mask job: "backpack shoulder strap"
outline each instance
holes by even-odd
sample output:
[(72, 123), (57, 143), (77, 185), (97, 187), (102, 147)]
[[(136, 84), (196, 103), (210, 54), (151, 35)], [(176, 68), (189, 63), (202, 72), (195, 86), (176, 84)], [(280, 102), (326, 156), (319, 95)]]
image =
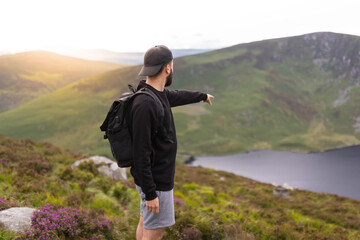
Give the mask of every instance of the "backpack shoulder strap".
[(161, 118), (165, 117), (164, 116), (164, 108), (158, 97), (157, 97), (155, 93), (154, 93), (150, 90), (145, 87), (144, 87), (135, 92), (134, 97), (139, 94), (145, 94), (152, 97), (155, 102), (157, 106), (160, 117)]
[(155, 102), (157, 106), (158, 116), (159, 116), (158, 120), (158, 126), (155, 131), (155, 134), (157, 134), (159, 130), (166, 136), (166, 130), (163, 126), (164, 116), (164, 108), (161, 102), (154, 92), (153, 92), (145, 87), (144, 87), (135, 92), (134, 97), (138, 94), (145, 94), (152, 97)]

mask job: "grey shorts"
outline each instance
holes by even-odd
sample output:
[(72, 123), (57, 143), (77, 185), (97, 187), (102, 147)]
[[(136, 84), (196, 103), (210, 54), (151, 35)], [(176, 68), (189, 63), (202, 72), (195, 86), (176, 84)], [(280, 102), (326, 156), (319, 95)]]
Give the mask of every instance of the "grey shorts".
[(167, 191), (156, 191), (157, 195), (159, 199), (159, 214), (153, 213), (146, 209), (146, 204), (145, 195), (142, 191), (141, 187), (136, 184), (136, 188), (138, 191), (141, 199), (140, 204), (140, 214), (143, 218), (143, 227), (146, 229), (154, 229), (167, 227), (175, 224), (174, 203), (173, 194), (173, 190)]

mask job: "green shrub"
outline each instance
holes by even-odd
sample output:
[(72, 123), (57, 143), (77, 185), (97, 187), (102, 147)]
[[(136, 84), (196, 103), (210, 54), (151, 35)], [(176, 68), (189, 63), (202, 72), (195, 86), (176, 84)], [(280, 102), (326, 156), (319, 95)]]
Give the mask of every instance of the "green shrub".
[(81, 170), (89, 172), (93, 174), (93, 176), (97, 176), (99, 173), (99, 172), (93, 161), (84, 161), (79, 164), (78, 169)]
[(91, 181), (94, 177), (98, 175), (99, 172), (93, 162), (94, 161), (84, 161), (79, 164), (78, 168), (74, 169), (73, 169), (69, 166), (62, 167), (59, 171), (57, 175), (63, 180), (76, 180), (80, 181), (87, 182)]
[(199, 186), (197, 184), (193, 183), (186, 183), (188, 184), (184, 184), (183, 187), (188, 190), (196, 190)]
[(106, 195), (112, 186), (111, 183), (103, 178), (99, 177), (97, 177), (93, 179), (92, 180), (90, 183), (91, 186), (95, 186), (99, 188), (100, 188)]
[(119, 200), (122, 204), (126, 204), (131, 201), (132, 194), (132, 190), (131, 190), (127, 187), (120, 183), (117, 183), (113, 186), (112, 191), (112, 195)]
[(85, 171), (77, 169), (74, 169), (73, 172), (74, 178), (79, 181), (90, 182), (94, 177), (94, 175), (90, 172)]
[(62, 168), (61, 168), (58, 173), (58, 175), (61, 179), (65, 180), (69, 180), (73, 179), (74, 175), (73, 177), (73, 170), (70, 166), (66, 166)]
[(92, 201), (93, 197), (94, 199), (95, 193), (83, 191), (72, 191), (64, 198), (63, 203), (67, 206), (78, 207), (82, 205), (83, 203), (87, 203), (91, 201)]

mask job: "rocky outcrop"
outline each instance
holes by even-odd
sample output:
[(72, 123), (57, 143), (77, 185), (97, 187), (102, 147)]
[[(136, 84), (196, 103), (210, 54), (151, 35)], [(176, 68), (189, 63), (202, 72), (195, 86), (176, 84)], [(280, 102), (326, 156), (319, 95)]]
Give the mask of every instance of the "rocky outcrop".
[(273, 194), (276, 196), (282, 197), (285, 198), (290, 198), (290, 196), (288, 190), (286, 188), (279, 186), (277, 188), (276, 186), (273, 190)]
[(23, 231), (31, 228), (31, 217), (33, 213), (36, 209), (32, 208), (24, 207), (14, 207), (1, 211), (0, 212), (0, 225), (4, 225), (4, 227), (10, 230), (15, 231)]
[(338, 97), (333, 103), (333, 107), (336, 107), (341, 105), (345, 103), (349, 100), (350, 96), (348, 96), (348, 94), (353, 87), (351, 86), (349, 87), (348, 87), (344, 90), (339, 89), (339, 93)]
[(324, 70), (332, 72), (335, 77), (341, 79), (345, 78), (352, 79), (360, 80), (360, 47), (359, 38), (356, 36), (342, 34), (338, 34), (329, 32), (323, 32), (321, 33), (316, 33), (308, 34), (304, 35), (304, 40), (312, 50), (312, 54), (315, 64), (319, 62), (318, 66)]
[(113, 179), (118, 180), (126, 180), (127, 177), (126, 172), (126, 168), (119, 168), (116, 162), (115, 162), (108, 158), (101, 156), (91, 156), (91, 157), (79, 160), (74, 163), (71, 167), (73, 169), (77, 168), (79, 166), (81, 162), (88, 161), (93, 161), (99, 172)]

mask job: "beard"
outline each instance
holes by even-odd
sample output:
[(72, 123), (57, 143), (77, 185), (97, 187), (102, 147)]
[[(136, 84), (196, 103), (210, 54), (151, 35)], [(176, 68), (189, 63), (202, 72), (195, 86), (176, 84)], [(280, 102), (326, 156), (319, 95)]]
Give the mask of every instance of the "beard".
[(167, 87), (171, 85), (172, 84), (173, 76), (173, 71), (172, 68), (170, 73), (166, 78), (166, 82), (165, 87)]

